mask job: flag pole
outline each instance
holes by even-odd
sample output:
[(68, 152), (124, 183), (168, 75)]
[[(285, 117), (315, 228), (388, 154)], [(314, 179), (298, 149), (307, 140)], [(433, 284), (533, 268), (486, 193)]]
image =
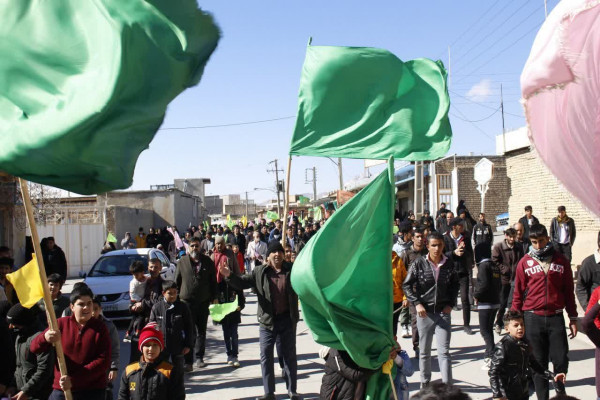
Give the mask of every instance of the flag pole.
[[(32, 205), (26, 180), (19, 178), (19, 181), (24, 205), (32, 236), (32, 240), (44, 295), (43, 299), (45, 304), (46, 312), (48, 319), (48, 324), (50, 329), (57, 331), (59, 330), (51, 296), (49, 291), (46, 273), (40, 243), (39, 237), (33, 213)], [(68, 375), (62, 344), (60, 340), (54, 343), (60, 372), (62, 376)], [(66, 400), (72, 400), (72, 394), (70, 390), (64, 390)]]
[(284, 213), (282, 231), (283, 229), (282, 236), (282, 246), (284, 246), (284, 250), (287, 242), (286, 241), (287, 225), (286, 227), (289, 204), (289, 199), (290, 177), (291, 166), (292, 158), (291, 154), (288, 159), (286, 175), (286, 189), (284, 201)]

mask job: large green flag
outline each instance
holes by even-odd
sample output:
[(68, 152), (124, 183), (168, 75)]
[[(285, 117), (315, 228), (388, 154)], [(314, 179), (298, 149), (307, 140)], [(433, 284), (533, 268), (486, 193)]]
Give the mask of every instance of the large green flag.
[(290, 155), (298, 155), (377, 159), (386, 159), (390, 156), (404, 160), (431, 160), (444, 156), (450, 147), (452, 134), (448, 113), (450, 103), (446, 82), (446, 72), (441, 61), (435, 62), (428, 59), (418, 59), (404, 62), (386, 50), (374, 48), (354, 47), (312, 46), (308, 45), (300, 82), (298, 115), (290, 147)]
[[(323, 345), (347, 351), (354, 361), (363, 368), (379, 369), (387, 359), (394, 343), (392, 329), (393, 295), (391, 272), (392, 225), (394, 205), (394, 180), (393, 159), (390, 159), (388, 168), (366, 187), (335, 212), (299, 254), (292, 270), (291, 282), (300, 299), (304, 318), (312, 333), (315, 341)], [(371, 399), (389, 399), (389, 380), (376, 373), (370, 382), (368, 392)], [(335, 243), (335, 251), (332, 251), (331, 243)]]
[(267, 211), (266, 216), (267, 219), (272, 219), (270, 220), (274, 221), (279, 219), (279, 214), (273, 211)]
[(0, 0), (0, 170), (37, 182), (84, 194), (98, 193), (131, 186), (135, 164), (140, 152), (146, 149), (163, 120), (167, 104), (185, 89), (198, 83), (208, 60), (219, 40), (220, 33), (212, 18), (199, 10), (195, 0), (69, 0), (51, 1), (29, 0)]

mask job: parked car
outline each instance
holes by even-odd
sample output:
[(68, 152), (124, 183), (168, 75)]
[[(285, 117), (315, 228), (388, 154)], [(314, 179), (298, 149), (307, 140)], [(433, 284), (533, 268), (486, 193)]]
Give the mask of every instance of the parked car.
[(157, 258), (161, 261), (162, 267), (161, 275), (163, 279), (174, 280), (176, 265), (170, 262), (167, 256), (160, 250), (153, 248), (139, 248), (137, 249), (127, 249), (112, 251), (101, 255), (84, 277), (84, 282), (90, 287), (94, 294), (100, 296), (104, 315), (113, 320), (130, 318), (129, 307), (131, 303), (129, 292), (129, 284), (132, 278), (129, 268), (133, 261), (140, 260), (147, 266), (150, 259)]

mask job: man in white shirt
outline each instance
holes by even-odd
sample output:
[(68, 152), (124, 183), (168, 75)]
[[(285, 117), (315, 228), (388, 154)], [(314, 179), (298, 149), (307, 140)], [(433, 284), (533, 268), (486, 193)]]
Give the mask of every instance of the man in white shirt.
[(246, 258), (250, 261), (249, 265), (249, 269), (248, 273), (252, 272), (253, 266), (262, 264), (266, 259), (267, 248), (267, 244), (260, 240), (260, 232), (255, 231), (253, 234), (253, 241), (249, 243), (246, 253)]

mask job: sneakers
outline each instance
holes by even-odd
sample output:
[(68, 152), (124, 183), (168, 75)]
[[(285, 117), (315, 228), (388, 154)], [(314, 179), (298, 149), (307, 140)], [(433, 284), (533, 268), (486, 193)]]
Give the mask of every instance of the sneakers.
[(131, 333), (127, 332), (126, 333), (124, 339), (123, 337), (123, 342), (126, 343), (130, 343), (132, 338), (132, 337)]
[(410, 333), (407, 325), (406, 325), (402, 327), (402, 338), (409, 338), (413, 336)]
[(481, 370), (482, 370), (486, 371), (490, 369), (491, 361), (491, 359), (489, 358), (484, 358), (483, 363), (482, 367), (481, 365)]
[(468, 335), (474, 335), (474, 333), (470, 327), (468, 326), (464, 326), (463, 328), (464, 332)]
[(234, 357), (228, 356), (227, 359), (227, 364), (231, 366), (232, 364), (233, 366), (233, 361)]
[(231, 364), (228, 364), (234, 367), (235, 368), (241, 367), (240, 366), (240, 364), (237, 358), (238, 357), (232, 357), (231, 360)]
[(195, 365), (196, 368), (202, 368), (206, 367), (207, 364), (201, 359), (197, 359), (194, 365)]
[(188, 373), (193, 372), (193, 366), (190, 364), (185, 364), (184, 368), (184, 372)]
[(498, 335), (501, 335), (502, 333), (502, 327), (498, 325), (496, 325), (494, 329), (495, 329), (495, 333)]

